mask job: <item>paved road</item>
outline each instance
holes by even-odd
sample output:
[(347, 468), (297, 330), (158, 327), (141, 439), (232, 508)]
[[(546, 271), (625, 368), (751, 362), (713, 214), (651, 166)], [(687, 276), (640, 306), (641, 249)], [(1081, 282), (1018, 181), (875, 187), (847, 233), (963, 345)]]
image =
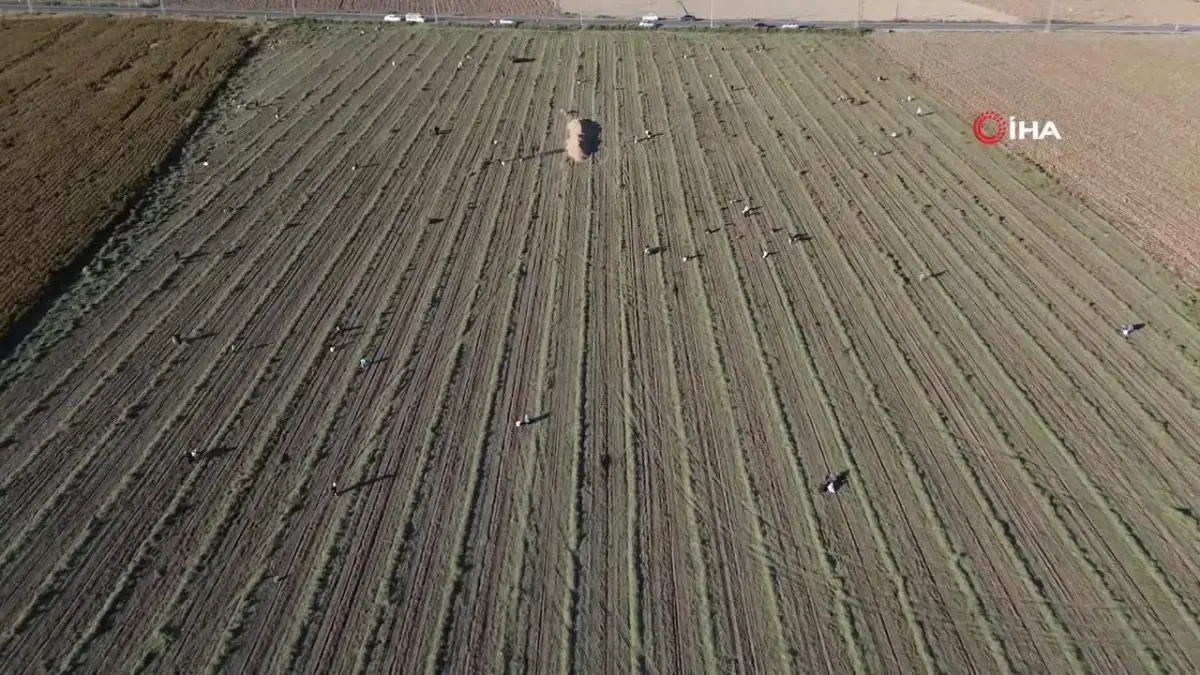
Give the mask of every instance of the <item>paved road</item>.
[[(283, 20), (295, 18), (290, 12), (262, 11), (230, 9), (188, 9), (124, 7), (59, 6), (16, 4), (0, 4), (0, 13), (26, 13), (30, 11), (49, 14), (175, 15), (184, 16), (239, 17), (269, 20)], [(1038, 31), (1047, 29), (1045, 22), (1008, 24), (987, 22), (891, 22), (807, 21), (795, 20), (802, 26), (826, 29), (846, 29), (861, 28), (879, 31), (951, 31), (968, 32), (999, 31)], [(1154, 25), (1055, 23), (1051, 27), (1055, 31), (1156, 34), (1200, 33), (1200, 24)], [(382, 21), (383, 14), (303, 12), (295, 16), (324, 20), (349, 21)], [(577, 17), (514, 17), (508, 17), (526, 26), (559, 27), (577, 25), (581, 20)], [(471, 26), (488, 26), (496, 17), (452, 17), (439, 17), (440, 24)], [(585, 24), (596, 26), (621, 26), (636, 22), (635, 18), (610, 18), (586, 17)], [(661, 28), (709, 27), (709, 23), (704, 18), (692, 23), (668, 19), (661, 23)], [(716, 28), (753, 28), (759, 23), (754, 20), (727, 20), (714, 23)], [(790, 23), (784, 19), (758, 24), (774, 27)], [(427, 21), (432, 22), (434, 18), (427, 16)]]

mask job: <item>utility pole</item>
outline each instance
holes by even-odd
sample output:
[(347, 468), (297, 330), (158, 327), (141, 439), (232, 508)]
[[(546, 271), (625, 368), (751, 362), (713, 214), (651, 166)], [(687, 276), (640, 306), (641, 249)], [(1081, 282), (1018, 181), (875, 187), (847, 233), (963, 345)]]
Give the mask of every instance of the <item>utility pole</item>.
[(1048, 7), (1046, 16), (1045, 27), (1045, 32), (1051, 32), (1051, 25), (1052, 17), (1054, 6), (1054, 0), (1048, 0)]
[(166, 17), (165, 16), (166, 12), (165, 11), (165, 7), (164, 0), (159, 0), (159, 2), (160, 16)]
[(710, 29), (714, 28), (714, 18), (715, 4), (715, 0), (710, 0), (710, 13), (709, 11), (710, 16), (709, 25)]
[(294, 19), (295, 19), (297, 15), (296, 4), (295, 0), (291, 0), (291, 12)]

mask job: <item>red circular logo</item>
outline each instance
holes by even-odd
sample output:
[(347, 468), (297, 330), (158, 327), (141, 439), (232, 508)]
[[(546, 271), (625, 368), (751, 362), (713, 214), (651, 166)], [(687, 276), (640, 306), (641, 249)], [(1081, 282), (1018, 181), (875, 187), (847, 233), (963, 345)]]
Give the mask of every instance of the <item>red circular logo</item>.
[[(977, 116), (974, 121), (973, 126), (973, 132), (978, 141), (986, 145), (994, 144), (1000, 141), (1005, 135), (1007, 131), (1007, 122), (1004, 117), (997, 113), (992, 111), (987, 111)], [(990, 123), (992, 131), (988, 132), (986, 127)]]

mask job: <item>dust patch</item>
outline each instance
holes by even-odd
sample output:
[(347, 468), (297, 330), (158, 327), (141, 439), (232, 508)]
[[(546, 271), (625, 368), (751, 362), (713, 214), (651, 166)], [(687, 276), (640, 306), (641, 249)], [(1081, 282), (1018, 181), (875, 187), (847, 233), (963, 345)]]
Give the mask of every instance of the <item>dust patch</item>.
[(573, 162), (581, 162), (595, 154), (599, 149), (601, 128), (599, 124), (593, 120), (576, 118), (571, 120), (567, 125), (566, 153)]

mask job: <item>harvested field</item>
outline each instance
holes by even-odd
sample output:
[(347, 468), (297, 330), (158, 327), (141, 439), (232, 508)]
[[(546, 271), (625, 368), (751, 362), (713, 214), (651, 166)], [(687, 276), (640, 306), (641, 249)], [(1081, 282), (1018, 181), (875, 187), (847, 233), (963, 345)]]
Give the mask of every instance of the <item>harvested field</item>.
[[(189, 152), (212, 162), (171, 173), (106, 253), (120, 260), (49, 315), (46, 325), (77, 325), (61, 339), (39, 331), (0, 372), (0, 659), (79, 672), (537, 672), (1196, 672), (1200, 653), (1196, 496), (1200, 492), (1195, 391), (1200, 335), (1175, 284), (1097, 214), (1012, 156), (975, 143), (957, 115), (914, 117), (901, 102), (919, 92), (864, 39), (850, 37), (438, 30), (334, 28), (314, 36), (285, 35), (240, 74)], [(574, 163), (563, 144), (572, 118), (596, 123), (598, 151)], [(840, 495), (817, 492), (828, 471), (849, 472)], [(1149, 325), (1125, 341), (1114, 328), (1135, 320)]]
[(1130, 236), (1193, 283), (1200, 283), (1200, 198), (1200, 140), (1190, 127), (1200, 110), (1200, 62), (1194, 37), (1106, 36), (1082, 34), (881, 34), (874, 38), (884, 51), (919, 75), (949, 108), (960, 112), (965, 126), (982, 111), (993, 110), (1022, 119), (1054, 120), (1063, 134), (1062, 141), (1009, 143), (1005, 147), (1052, 171), (1064, 184), (1110, 212)]
[(246, 49), (246, 30), (232, 26), (194, 22), (179, 23), (150, 20), (61, 19), (22, 19), (0, 21), (0, 186), (4, 186), (0, 206), (0, 339), (45, 292), (56, 272), (73, 261), (126, 205), (128, 199), (146, 186), (155, 171), (185, 134), (211, 95)]
[[(301, 13), (324, 13), (403, 14), (411, 12), (424, 13), (431, 21), (435, 15), (448, 16), (515, 16), (526, 17), (553, 16), (557, 14), (557, 2), (551, 0), (295, 0), (295, 9)], [(227, 9), (289, 12), (292, 8), (292, 0), (176, 0), (170, 3), (172, 7), (204, 9)]]

